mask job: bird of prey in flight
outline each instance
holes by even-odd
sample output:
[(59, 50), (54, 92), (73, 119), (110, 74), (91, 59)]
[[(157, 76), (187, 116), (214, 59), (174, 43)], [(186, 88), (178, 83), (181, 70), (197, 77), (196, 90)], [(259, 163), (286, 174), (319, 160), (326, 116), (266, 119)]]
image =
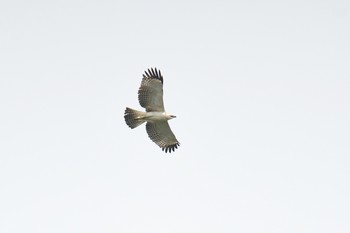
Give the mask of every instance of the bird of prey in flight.
[(161, 72), (155, 68), (151, 68), (143, 74), (143, 78), (138, 93), (138, 99), (141, 106), (146, 109), (146, 112), (135, 110), (127, 107), (125, 111), (124, 116), (127, 125), (132, 129), (146, 122), (146, 130), (150, 139), (166, 152), (172, 153), (180, 144), (171, 130), (167, 120), (169, 120), (176, 117), (165, 112), (163, 100), (163, 78)]

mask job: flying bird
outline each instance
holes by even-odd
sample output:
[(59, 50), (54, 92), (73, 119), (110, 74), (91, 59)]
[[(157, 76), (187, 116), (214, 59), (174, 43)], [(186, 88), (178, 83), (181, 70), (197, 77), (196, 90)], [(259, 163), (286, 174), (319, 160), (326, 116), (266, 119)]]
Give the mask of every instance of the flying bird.
[(125, 111), (124, 116), (127, 125), (132, 129), (137, 127), (145, 122), (146, 122), (146, 130), (150, 139), (166, 152), (170, 153), (179, 147), (181, 145), (170, 128), (168, 120), (175, 118), (176, 116), (166, 113), (165, 110), (163, 100), (163, 78), (161, 72), (155, 68), (151, 68), (143, 74), (143, 78), (138, 93), (138, 99), (141, 106), (146, 109), (146, 112), (135, 110), (127, 107)]

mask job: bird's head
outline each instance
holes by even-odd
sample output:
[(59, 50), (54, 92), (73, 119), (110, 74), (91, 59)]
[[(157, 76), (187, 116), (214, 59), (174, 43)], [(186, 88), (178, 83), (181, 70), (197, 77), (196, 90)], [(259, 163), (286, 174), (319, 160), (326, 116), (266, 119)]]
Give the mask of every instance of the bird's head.
[(166, 116), (168, 120), (175, 118), (176, 118), (176, 116), (171, 114), (165, 113), (164, 113)]

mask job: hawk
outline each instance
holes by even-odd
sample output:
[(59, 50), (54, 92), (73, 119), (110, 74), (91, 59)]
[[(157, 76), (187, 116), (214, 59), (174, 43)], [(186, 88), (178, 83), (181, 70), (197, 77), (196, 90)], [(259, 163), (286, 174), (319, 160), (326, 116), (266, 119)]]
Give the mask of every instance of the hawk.
[(161, 72), (155, 68), (151, 68), (143, 74), (143, 78), (138, 93), (138, 99), (141, 106), (146, 109), (146, 112), (135, 110), (127, 107), (125, 111), (124, 116), (127, 125), (132, 129), (137, 127), (145, 122), (146, 122), (146, 130), (150, 139), (160, 147), (163, 151), (171, 153), (173, 151), (181, 144), (178, 142), (167, 121), (176, 117), (165, 112), (163, 100), (163, 78)]

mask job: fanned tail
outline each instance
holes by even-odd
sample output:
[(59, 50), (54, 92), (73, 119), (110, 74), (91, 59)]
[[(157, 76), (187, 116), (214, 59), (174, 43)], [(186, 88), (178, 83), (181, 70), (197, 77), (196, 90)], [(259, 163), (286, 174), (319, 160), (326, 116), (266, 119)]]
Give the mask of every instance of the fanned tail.
[(138, 111), (127, 107), (124, 114), (125, 121), (128, 126), (133, 129), (137, 127), (145, 122), (146, 122), (143, 118), (143, 117), (145, 114), (144, 112)]

